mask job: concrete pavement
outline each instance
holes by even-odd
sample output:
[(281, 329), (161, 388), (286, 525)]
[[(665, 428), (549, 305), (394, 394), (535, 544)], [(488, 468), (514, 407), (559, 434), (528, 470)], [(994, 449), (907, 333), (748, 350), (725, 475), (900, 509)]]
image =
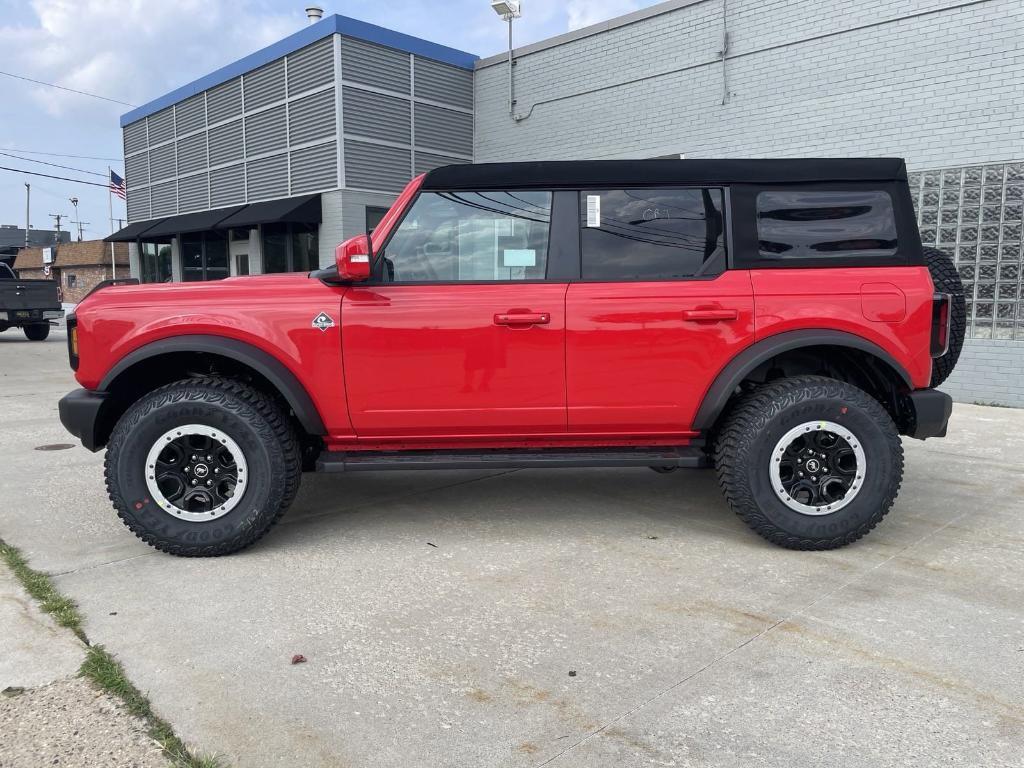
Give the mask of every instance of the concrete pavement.
[[(0, 333), (0, 536), (21, 548), (33, 566), (57, 574), (57, 586), (81, 605), (89, 637), (107, 646), (184, 740), (248, 766), (591, 766), (785, 764), (792, 766), (929, 766), (939, 764), (1020, 766), (1024, 737), (1024, 411), (957, 405), (949, 440), (907, 441), (907, 475), (895, 509), (873, 533), (855, 546), (826, 554), (790, 552), (765, 544), (729, 513), (710, 472), (656, 474), (647, 470), (391, 473), (330, 477), (307, 475), (293, 510), (260, 544), (238, 555), (212, 560), (176, 559), (146, 548), (117, 521), (103, 489), (102, 458), (80, 448), (40, 453), (35, 446), (73, 442), (57, 421), (56, 399), (75, 385), (66, 364), (63, 333), (42, 344)], [(297, 652), (309, 662), (290, 665)]]

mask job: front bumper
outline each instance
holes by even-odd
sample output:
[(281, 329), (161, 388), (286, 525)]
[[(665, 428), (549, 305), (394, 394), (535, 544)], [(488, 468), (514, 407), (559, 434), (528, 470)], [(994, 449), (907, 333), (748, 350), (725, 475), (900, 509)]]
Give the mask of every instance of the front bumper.
[(108, 394), (84, 389), (77, 389), (64, 396), (58, 403), (60, 420), (66, 429), (73, 435), (81, 440), (83, 446), (91, 451), (96, 452), (104, 446), (108, 432), (104, 427), (103, 408)]
[(934, 389), (923, 389), (910, 392), (908, 396), (913, 414), (913, 427), (908, 433), (911, 437), (922, 440), (932, 437), (944, 437), (947, 432), (948, 421), (952, 412), (953, 401), (950, 395)]

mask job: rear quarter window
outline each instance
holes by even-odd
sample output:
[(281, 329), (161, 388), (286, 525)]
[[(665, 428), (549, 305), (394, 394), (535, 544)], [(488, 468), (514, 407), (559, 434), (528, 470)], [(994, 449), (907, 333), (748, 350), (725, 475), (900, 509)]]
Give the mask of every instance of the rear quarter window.
[(892, 198), (888, 192), (881, 190), (826, 191), (822, 190), (774, 190), (759, 192), (756, 197), (757, 245), (759, 258), (766, 261), (834, 260), (846, 262), (895, 256), (898, 248), (896, 220)]

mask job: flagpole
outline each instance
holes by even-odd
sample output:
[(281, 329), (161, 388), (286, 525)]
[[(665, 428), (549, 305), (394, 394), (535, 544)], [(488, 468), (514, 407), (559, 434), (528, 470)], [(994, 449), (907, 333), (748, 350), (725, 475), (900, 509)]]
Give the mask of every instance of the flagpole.
[[(109, 221), (112, 235), (114, 233), (113, 224), (111, 188), (112, 180), (112, 170), (108, 165), (108, 207)], [(116, 270), (115, 245), (113, 241), (110, 242), (111, 255), (112, 279), (116, 279)]]

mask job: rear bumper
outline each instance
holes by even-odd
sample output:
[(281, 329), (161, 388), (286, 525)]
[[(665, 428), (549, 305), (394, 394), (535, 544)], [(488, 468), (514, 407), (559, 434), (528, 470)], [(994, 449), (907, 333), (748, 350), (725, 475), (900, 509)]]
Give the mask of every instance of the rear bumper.
[(914, 438), (923, 440), (932, 437), (942, 437), (946, 435), (948, 423), (952, 410), (953, 401), (950, 395), (934, 389), (923, 389), (911, 392), (908, 396), (914, 415), (913, 429), (907, 434)]
[(76, 389), (59, 400), (59, 414), (61, 422), (70, 433), (81, 440), (82, 445), (89, 450), (95, 452), (101, 449), (105, 441), (100, 430), (102, 408), (107, 398), (105, 393), (95, 392), (84, 389)]
[(59, 320), (64, 317), (64, 309), (28, 309), (26, 310), (12, 310), (0, 311), (0, 322), (14, 326), (26, 324), (32, 324), (54, 320)]

